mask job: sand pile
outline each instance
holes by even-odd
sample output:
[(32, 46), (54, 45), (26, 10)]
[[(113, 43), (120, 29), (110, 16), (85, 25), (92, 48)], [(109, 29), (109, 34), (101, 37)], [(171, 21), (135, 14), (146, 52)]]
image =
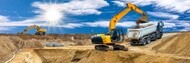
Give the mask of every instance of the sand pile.
[(0, 63), (2, 63), (10, 59), (15, 55), (13, 54), (16, 54), (21, 51), (19, 50), (22, 48), (38, 48), (43, 47), (41, 43), (41, 42), (36, 40), (36, 41), (32, 39), (27, 40), (23, 40), (23, 39), (17, 36), (0, 36)]
[[(136, 53), (131, 51), (125, 52), (127, 51), (104, 51), (88, 50), (82, 50), (66, 49), (35, 49), (34, 52), (35, 52), (34, 56), (31, 56), (30, 61), (35, 61), (37, 60), (41, 62), (39, 63), (143, 63), (141, 62), (146, 63), (179, 63), (190, 62), (190, 60), (182, 59), (178, 59), (169, 57), (161, 56), (156, 56), (148, 55), (140, 53)], [(24, 61), (21, 63), (27, 62), (29, 62), (24, 60), (18, 60), (20, 61)], [(37, 58), (39, 59), (34, 59)], [(27, 57), (26, 55), (25, 57)]]
[(103, 51), (87, 50), (75, 50), (58, 49), (54, 50), (56, 49), (36, 49), (35, 51), (39, 57), (41, 57), (44, 62), (47, 63), (70, 63), (72, 62), (77, 63), (75, 62), (82, 63), (106, 63), (104, 62), (109, 63), (119, 63), (128, 62), (132, 62), (136, 61), (134, 59), (142, 55), (142, 54), (131, 53), (122, 51), (109, 51), (107, 52)]
[[(154, 42), (145, 46), (129, 46), (130, 50), (128, 51), (98, 51), (93, 49), (95, 48), (88, 48), (92, 46), (90, 42), (90, 35), (62, 35), (47, 35), (43, 36), (25, 35), (4, 35), (0, 36), (0, 63), (4, 62), (4, 61), (9, 59), (12, 57), (12, 53), (19, 49), (22, 49), (16, 55), (12, 62), (13, 63), (64, 63), (190, 63), (190, 53), (189, 55), (190, 49), (189, 43), (190, 41), (189, 37), (190, 33), (185, 32), (187, 33), (181, 33), (173, 36), (167, 37), (165, 37), (160, 40)], [(49, 48), (47, 47), (43, 48), (43, 44), (47, 42), (59, 42), (67, 44), (81, 45), (82, 47), (75, 46), (65, 47), (59, 47)]]
[(9, 62), (12, 63), (42, 63), (42, 61), (40, 57), (35, 53), (34, 53), (32, 49), (25, 49), (25, 51), (23, 51), (23, 50), (19, 52), (15, 55), (14, 59), (11, 59), (13, 60)]
[(12, 37), (0, 36), (0, 63), (2, 63), (6, 61), (12, 57), (14, 52), (18, 50), (18, 47), (13, 43), (15, 42), (9, 39)]
[[(67, 45), (78, 45), (91, 44), (87, 42), (89, 42), (89, 39), (90, 35), (47, 35), (43, 36), (31, 35), (14, 35), (4, 34), (0, 34), (0, 63), (4, 62), (8, 60), (12, 57), (13, 57), (14, 54), (12, 53), (14, 53), (18, 50), (19, 52), (19, 49), (26, 48), (42, 48), (44, 47), (44, 43), (49, 42), (61, 42)], [(83, 41), (81, 40), (84, 39)]]
[(153, 51), (154, 50), (164, 53), (174, 54), (186, 56), (190, 56), (189, 51), (190, 53), (190, 33), (188, 32), (184, 32), (186, 33), (180, 33), (174, 36), (170, 37), (163, 38), (161, 41), (163, 42), (157, 45), (158, 46), (153, 47)]

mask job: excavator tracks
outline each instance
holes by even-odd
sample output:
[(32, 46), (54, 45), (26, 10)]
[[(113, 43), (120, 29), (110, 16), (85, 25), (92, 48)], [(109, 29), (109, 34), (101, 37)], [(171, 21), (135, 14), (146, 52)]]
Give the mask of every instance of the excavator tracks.
[(105, 51), (116, 50), (120, 50), (127, 51), (129, 49), (123, 45), (95, 45), (95, 50)]

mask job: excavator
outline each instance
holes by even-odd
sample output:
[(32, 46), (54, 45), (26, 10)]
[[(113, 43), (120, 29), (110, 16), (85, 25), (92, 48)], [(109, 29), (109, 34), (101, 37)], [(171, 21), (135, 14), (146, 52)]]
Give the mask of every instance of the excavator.
[(24, 29), (24, 31), (18, 34), (24, 34), (29, 30), (33, 29), (34, 27), (36, 30), (35, 36), (36, 35), (45, 35), (46, 33), (46, 29), (44, 29), (36, 25), (32, 25), (32, 26), (27, 27), (29, 28)]
[(109, 28), (108, 33), (104, 34), (97, 34), (91, 37), (91, 40), (92, 44), (96, 44), (95, 47), (96, 50), (111, 50), (109, 49), (118, 50), (128, 50), (125, 45), (118, 44), (122, 42), (123, 42), (124, 38), (124, 33), (122, 29), (116, 29), (116, 25), (120, 20), (122, 18), (128, 13), (131, 11), (134, 11), (142, 15), (138, 20), (137, 18), (136, 25), (137, 23), (136, 27), (139, 27), (139, 23), (146, 23), (148, 22), (148, 18), (147, 14), (140, 9), (140, 8), (135, 5), (131, 3), (127, 3), (126, 5), (127, 7), (123, 10), (121, 11), (112, 18), (109, 23)]

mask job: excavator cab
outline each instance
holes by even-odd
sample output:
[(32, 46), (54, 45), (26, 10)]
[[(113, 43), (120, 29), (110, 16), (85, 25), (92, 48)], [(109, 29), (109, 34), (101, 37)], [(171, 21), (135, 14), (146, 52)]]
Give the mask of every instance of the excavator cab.
[(124, 39), (124, 33), (122, 29), (117, 29), (113, 30), (109, 32), (111, 37), (111, 41), (114, 42), (122, 42)]

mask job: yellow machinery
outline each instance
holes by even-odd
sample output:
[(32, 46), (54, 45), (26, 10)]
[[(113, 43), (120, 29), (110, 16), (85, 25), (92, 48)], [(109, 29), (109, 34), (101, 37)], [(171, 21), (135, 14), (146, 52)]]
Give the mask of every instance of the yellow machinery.
[(113, 46), (113, 49), (116, 50), (127, 50), (127, 49), (124, 45), (120, 45), (116, 43), (123, 42), (124, 38), (124, 34), (122, 30), (120, 29), (115, 29), (116, 25), (120, 20), (122, 18), (129, 12), (133, 10), (134, 11), (142, 15), (136, 22), (138, 28), (139, 23), (144, 23), (148, 22), (148, 18), (146, 14), (146, 13), (143, 12), (140, 8), (133, 4), (129, 3), (125, 5), (127, 5), (127, 8), (126, 8), (114, 16), (111, 20), (109, 24), (109, 32), (106, 34), (98, 34), (94, 36), (91, 37), (91, 40), (93, 44), (96, 44), (95, 47), (96, 50), (108, 50), (110, 49), (109, 46)]
[(46, 29), (44, 29), (36, 25), (32, 25), (32, 26), (27, 27), (29, 28), (24, 29), (24, 31), (19, 34), (24, 34), (25, 33), (29, 30), (35, 28), (36, 30), (35, 36), (36, 35), (45, 35), (46, 33)]

